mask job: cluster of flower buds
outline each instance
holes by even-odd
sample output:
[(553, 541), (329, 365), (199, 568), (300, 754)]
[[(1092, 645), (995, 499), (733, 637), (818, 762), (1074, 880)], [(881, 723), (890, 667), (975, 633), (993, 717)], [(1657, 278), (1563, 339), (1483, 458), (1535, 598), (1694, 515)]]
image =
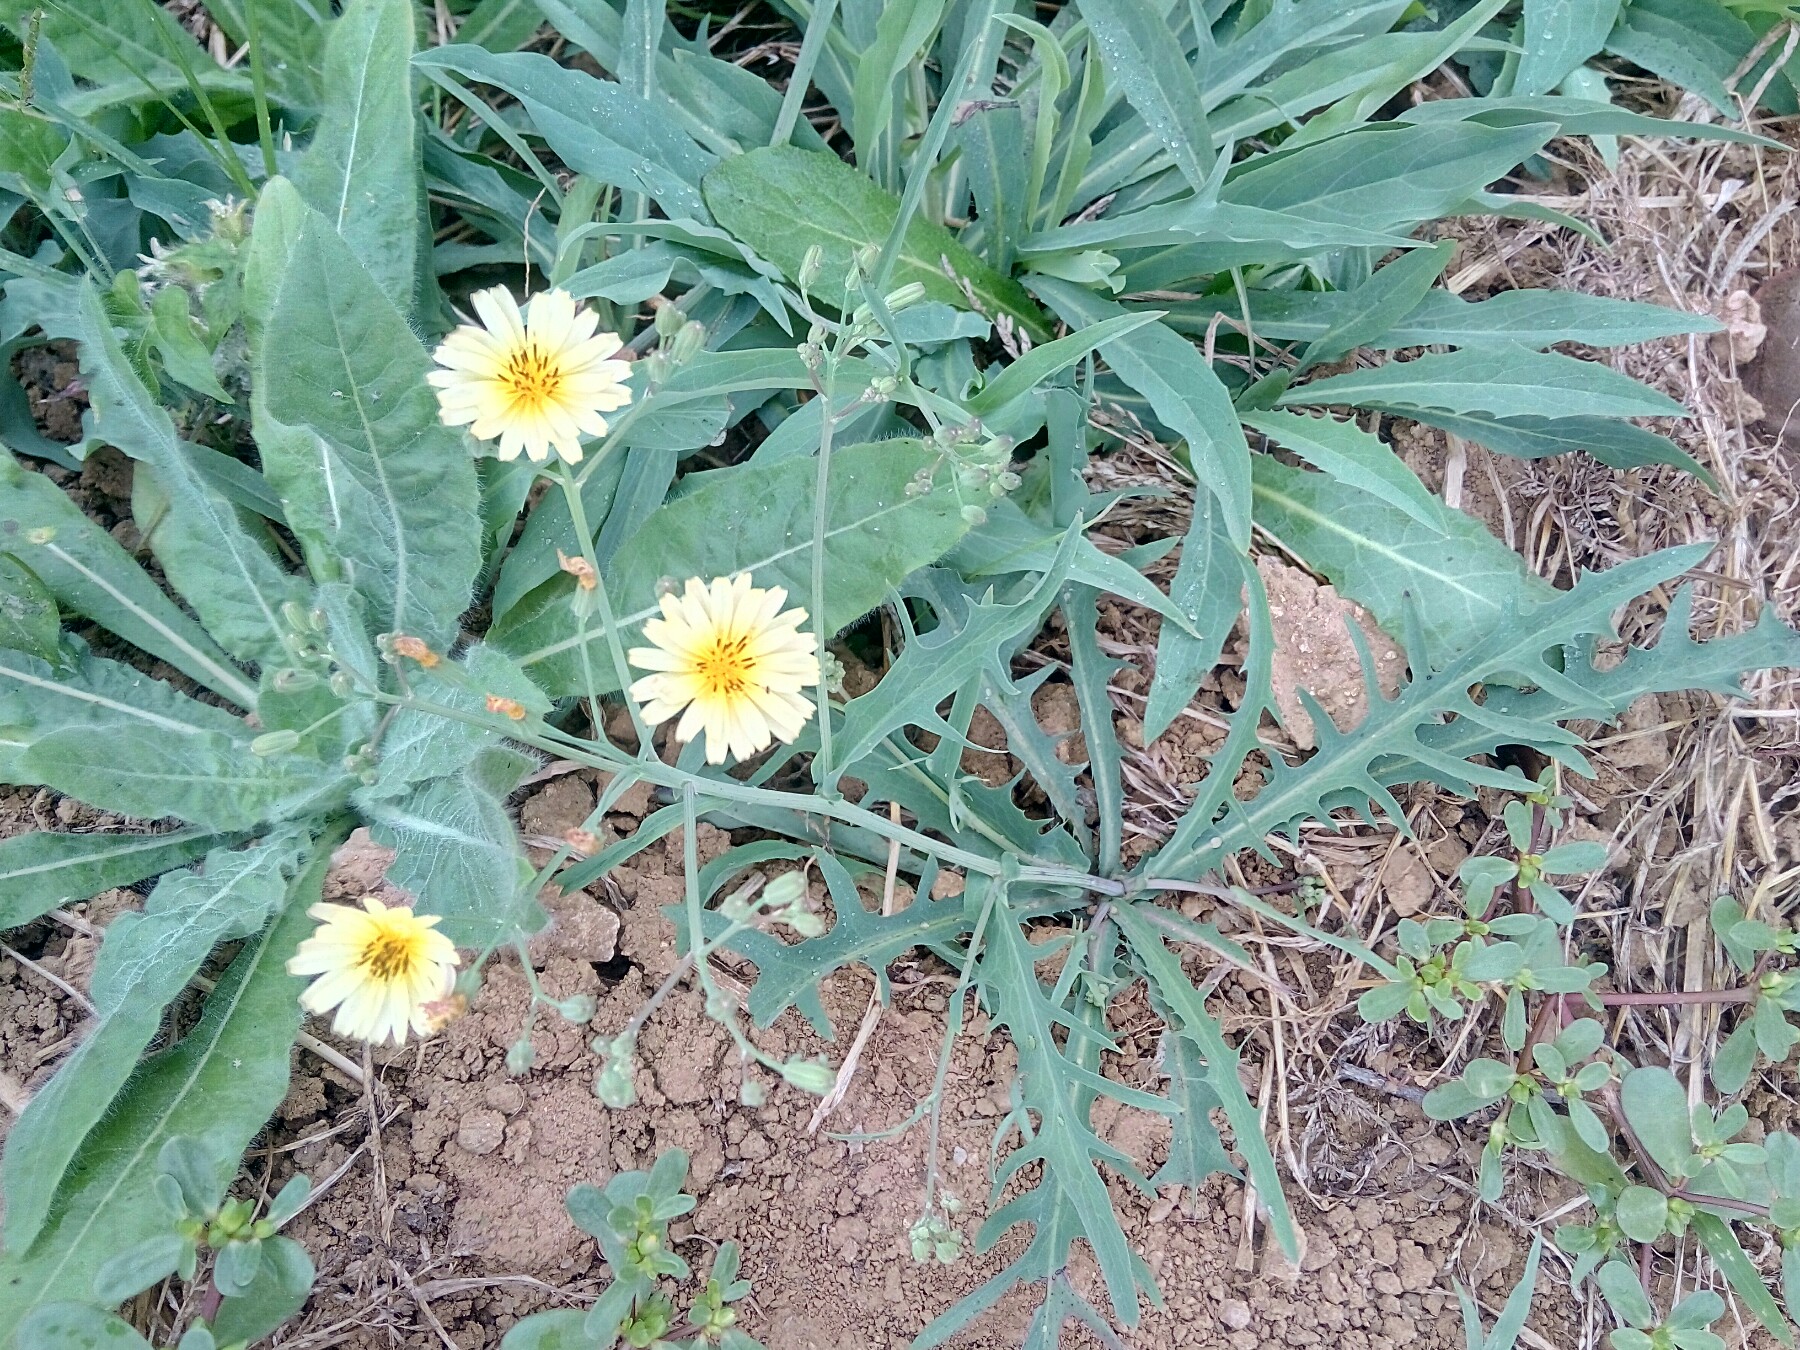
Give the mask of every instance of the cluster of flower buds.
[(601, 1069), (595, 1074), (594, 1093), (603, 1104), (616, 1109), (629, 1107), (636, 1102), (635, 1075), (636, 1034), (628, 1032), (615, 1037), (596, 1037), (589, 1047), (604, 1060)]
[(935, 1261), (943, 1265), (952, 1265), (961, 1251), (962, 1235), (950, 1225), (950, 1220), (961, 1207), (957, 1197), (947, 1191), (941, 1191), (938, 1198), (943, 1212), (941, 1218), (936, 1208), (915, 1223), (909, 1231), (912, 1253), (916, 1263), (925, 1264)]
[(290, 599), (281, 606), (280, 613), (284, 629), (281, 635), (282, 646), (296, 664), (275, 671), (271, 677), (274, 688), (281, 693), (299, 693), (317, 686), (326, 676), (332, 665), (332, 653), (326, 636), (328, 624), (327, 615), (320, 609), (306, 607)]
[(688, 319), (680, 308), (672, 304), (664, 304), (655, 310), (654, 326), (658, 339), (657, 349), (643, 360), (644, 380), (652, 386), (661, 384), (675, 371), (689, 363), (704, 349), (707, 332), (705, 325)]

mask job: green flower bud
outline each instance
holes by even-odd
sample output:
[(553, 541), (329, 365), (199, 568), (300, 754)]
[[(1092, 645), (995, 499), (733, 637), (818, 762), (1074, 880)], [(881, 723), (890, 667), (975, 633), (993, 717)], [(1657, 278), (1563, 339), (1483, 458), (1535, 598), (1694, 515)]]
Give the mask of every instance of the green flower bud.
[(740, 1085), (739, 1099), (742, 1105), (754, 1108), (762, 1106), (766, 1100), (766, 1089), (760, 1081), (746, 1077)]
[(789, 1085), (821, 1097), (831, 1091), (836, 1082), (836, 1072), (828, 1065), (816, 1061), (792, 1060), (780, 1066), (780, 1074)]
[(521, 1037), (508, 1048), (505, 1060), (507, 1072), (515, 1076), (522, 1075), (530, 1070), (535, 1060), (535, 1050), (528, 1035)]
[(925, 298), (925, 289), (920, 282), (909, 282), (886, 294), (885, 301), (890, 311), (896, 313), (917, 303)]
[(299, 732), (291, 729), (283, 729), (259, 735), (251, 743), (250, 749), (255, 756), (264, 757), (291, 752), (299, 747), (301, 740)]

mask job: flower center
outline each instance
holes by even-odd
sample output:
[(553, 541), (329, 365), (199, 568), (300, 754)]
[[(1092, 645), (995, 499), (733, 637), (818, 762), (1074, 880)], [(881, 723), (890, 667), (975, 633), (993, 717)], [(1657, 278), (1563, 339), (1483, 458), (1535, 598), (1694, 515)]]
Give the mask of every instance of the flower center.
[(410, 936), (397, 932), (385, 931), (375, 934), (364, 947), (357, 964), (373, 978), (382, 981), (393, 980), (410, 971), (414, 962), (416, 944)]
[(707, 694), (714, 697), (733, 697), (743, 695), (748, 684), (751, 664), (746, 656), (748, 637), (740, 636), (732, 638), (716, 637), (711, 645), (700, 653), (697, 660), (697, 672)]
[(515, 407), (538, 410), (559, 398), (564, 378), (561, 364), (546, 350), (534, 342), (527, 341), (514, 351), (500, 373), (499, 380), (509, 393)]

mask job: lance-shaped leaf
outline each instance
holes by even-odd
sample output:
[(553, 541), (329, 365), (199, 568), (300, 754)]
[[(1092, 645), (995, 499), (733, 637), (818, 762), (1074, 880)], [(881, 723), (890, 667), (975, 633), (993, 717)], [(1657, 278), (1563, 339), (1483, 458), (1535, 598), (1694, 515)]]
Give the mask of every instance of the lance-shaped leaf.
[(190, 830), (169, 834), (65, 834), (34, 832), (0, 842), (0, 931), (22, 924), (52, 909), (87, 899), (103, 890), (126, 886), (190, 862), (230, 839), (215, 832)]
[(238, 511), (197, 468), (195, 461), (182, 447), (169, 416), (131, 369), (95, 289), (85, 283), (80, 289), (79, 317), (83, 375), (90, 389), (96, 434), (149, 466), (166, 496), (166, 513), (150, 534), (152, 548), (168, 579), (204, 621), (209, 632), (236, 658), (271, 665), (285, 659), (281, 605), (302, 600), (307, 590), (301, 580), (284, 572), (264, 545), (247, 531)]
[[(786, 146), (761, 148), (722, 162), (705, 177), (706, 200), (717, 222), (793, 281), (810, 249), (817, 245), (823, 255), (818, 292), (824, 300), (837, 305), (857, 253), (868, 248), (879, 250), (898, 220), (900, 200), (834, 155)], [(975, 308), (991, 319), (1005, 314), (1024, 326), (1035, 342), (1048, 340), (1052, 334), (1041, 313), (1017, 282), (999, 274), (954, 238), (947, 229), (919, 214), (909, 223), (892, 277), (894, 287), (917, 281), (931, 298), (963, 309)]]
[(421, 179), (418, 122), (409, 68), (414, 42), (414, 11), (408, 0), (352, 0), (328, 29), (323, 68), (323, 107), (310, 145), (294, 169), (293, 183), (301, 195), (340, 234), (376, 284), (402, 313), (412, 311), (417, 279)]
[(1163, 734), (1193, 698), (1203, 678), (1215, 666), (1242, 607), (1242, 574), (1239, 554), (1223, 527), (1222, 509), (1214, 496), (1196, 493), (1190, 524), (1169, 592), (1169, 601), (1185, 615), (1192, 631), (1165, 621), (1159, 632), (1152, 681), (1145, 712), (1143, 734), (1146, 744)]
[(518, 100), (547, 144), (569, 168), (604, 183), (649, 194), (670, 218), (709, 219), (700, 184), (716, 157), (700, 147), (659, 106), (617, 84), (559, 64), (547, 56), (530, 53), (495, 54), (474, 46), (458, 45), (426, 50), (413, 60), (416, 68), (436, 79), (441, 71), (501, 88)]
[[(1161, 323), (1116, 335), (1100, 346), (1100, 354), (1120, 378), (1147, 398), (1157, 418), (1186, 442), (1196, 480), (1219, 500), (1226, 532), (1240, 550), (1248, 547), (1250, 524), (1250, 454), (1239, 421), (1224, 385), (1192, 344)], [(1123, 308), (1070, 283), (1040, 277), (1033, 280), (1037, 290), (1064, 321), (1089, 325), (1126, 312)]]
[(110, 925), (96, 962), (90, 988), (98, 1020), (49, 1082), (35, 1094), (12, 1128), (0, 1169), (6, 1202), (4, 1235), (8, 1250), (27, 1251), (45, 1222), (54, 1192), (89, 1131), (102, 1118), (159, 1028), (165, 1005), (181, 992), (217, 943), (257, 931), (283, 900), (304, 840), (291, 830), (242, 852), (218, 851), (209, 856), (204, 873), (188, 871), (167, 876), (153, 891), (141, 913), (124, 913)]
[[(651, 514), (609, 565), (609, 583), (622, 635), (629, 645), (642, 621), (659, 612), (655, 589), (663, 576), (712, 578), (747, 571), (758, 586), (785, 586), (789, 605), (809, 604), (817, 461), (795, 459), (768, 465), (751, 464), (694, 476), (691, 489)], [(834, 451), (828, 485), (825, 540), (828, 609), (822, 627), (832, 634), (881, 603), (895, 586), (917, 568), (936, 560), (968, 530), (958, 498), (946, 481), (923, 492), (908, 491), (916, 478), (948, 477), (938, 454), (917, 440), (898, 439)], [(533, 681), (552, 695), (584, 692), (579, 623), (570, 606), (573, 580), (561, 576), (531, 592), (490, 633), (490, 641), (515, 657)], [(600, 690), (617, 687), (601, 624), (590, 618), (587, 631), (591, 667)]]
[(1254, 464), (1257, 522), (1332, 581), (1341, 592), (1367, 607), (1389, 635), (1406, 633), (1409, 608), (1416, 607), (1433, 667), (1475, 645), (1503, 616), (1521, 604), (1553, 595), (1552, 587), (1528, 571), (1519, 555), (1491, 536), (1478, 521), (1425, 494), (1407, 513), (1337, 477), (1290, 468), (1265, 455)]
[(92, 1130), (54, 1198), (47, 1221), (29, 1247), (10, 1244), (0, 1262), (0, 1300), (21, 1317), (38, 1304), (89, 1297), (91, 1276), (107, 1259), (168, 1228), (169, 1218), (154, 1194), (158, 1155), (171, 1138), (190, 1137), (211, 1165), (203, 1177), (210, 1204), (222, 1197), (243, 1153), (288, 1090), (290, 1048), (302, 1018), (298, 998), (304, 981), (287, 974), (283, 964), (315, 926), (305, 911), (319, 896), (330, 849), (324, 848), (292, 888), (281, 917), (245, 946), (209, 997), (200, 1023), (175, 1046), (146, 1060), (106, 1116)]
[(160, 658), (193, 679), (247, 709), (255, 705), (256, 689), (197, 622), (177, 607), (106, 531), (89, 519), (71, 499), (46, 478), (23, 467), (9, 455), (0, 455), (0, 547), (20, 558), (44, 584), (62, 608), (83, 615), (142, 650)]
[(298, 204), (291, 188), (277, 180), (263, 194), (246, 282), (247, 305), (267, 301), (267, 320), (252, 325), (259, 385), (254, 424), (267, 479), (280, 495), (290, 525), (305, 547), (313, 573), (321, 580), (348, 579), (367, 603), (373, 628), (410, 634), (441, 646), (453, 635), (480, 566), (479, 493), (465, 438), (439, 421), (436, 399), (424, 380), (431, 360), (403, 316), (373, 282), (344, 241), (322, 217)]
[(1197, 193), (1204, 192), (1215, 156), (1200, 88), (1181, 45), (1168, 25), (1162, 8), (1145, 0), (1080, 0), (1079, 11), (1088, 25), (1112, 85), (1119, 88), (1163, 146), (1190, 187)]

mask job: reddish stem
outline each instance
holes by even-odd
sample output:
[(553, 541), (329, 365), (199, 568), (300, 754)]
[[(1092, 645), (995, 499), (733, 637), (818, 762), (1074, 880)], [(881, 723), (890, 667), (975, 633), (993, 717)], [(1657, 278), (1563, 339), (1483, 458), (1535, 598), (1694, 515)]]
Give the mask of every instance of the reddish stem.
[(1707, 1004), (1738, 1004), (1754, 1002), (1759, 991), (1753, 987), (1740, 989), (1625, 993), (1603, 993), (1598, 996), (1603, 1006), (1613, 1007), (1628, 1006), (1673, 1006)]

